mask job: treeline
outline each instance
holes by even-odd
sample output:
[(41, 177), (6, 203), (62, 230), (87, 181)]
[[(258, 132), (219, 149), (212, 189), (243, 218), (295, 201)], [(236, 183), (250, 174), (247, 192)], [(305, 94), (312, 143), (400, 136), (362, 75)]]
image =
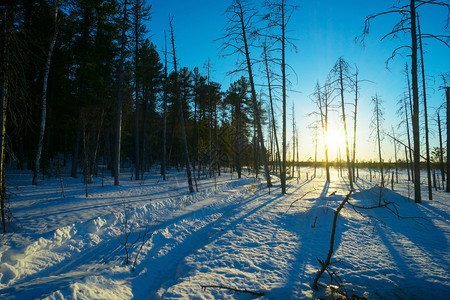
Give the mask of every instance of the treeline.
[[(6, 129), (5, 160), (19, 169), (25, 168), (46, 173), (50, 171), (51, 165), (71, 163), (72, 178), (83, 174), (89, 182), (101, 162), (114, 174), (114, 159), (117, 136), (118, 109), (122, 109), (121, 114), (120, 161), (131, 160), (135, 170), (135, 179), (139, 179), (155, 163), (161, 164), (165, 152), (167, 164), (179, 168), (184, 164), (178, 95), (181, 101), (188, 144), (189, 160), (196, 175), (220, 171), (220, 166), (232, 167), (240, 174), (243, 165), (253, 165), (258, 151), (254, 146), (254, 106), (250, 103), (248, 79), (242, 77), (223, 90), (220, 84), (211, 80), (209, 63), (202, 69), (179, 68), (175, 77), (170, 46), (164, 45), (158, 49), (149, 39), (151, 8), (143, 0), (121, 1), (80, 0), (67, 2), (29, 1), (12, 2), (2, 7), (2, 84), (9, 86), (3, 89), (6, 109)], [(36, 170), (36, 153), (38, 149), (43, 107), (43, 87), (50, 44), (57, 31), (57, 36), (51, 59), (48, 76), (45, 129), (40, 160), (40, 170)], [(53, 21), (57, 10), (56, 25)]]

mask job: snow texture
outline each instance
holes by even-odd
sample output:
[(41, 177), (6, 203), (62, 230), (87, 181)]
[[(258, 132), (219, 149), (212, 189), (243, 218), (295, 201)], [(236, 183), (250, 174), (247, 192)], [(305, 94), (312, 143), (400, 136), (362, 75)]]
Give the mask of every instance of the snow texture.
[[(262, 180), (249, 177), (238, 179), (227, 172), (216, 179), (204, 178), (198, 181), (199, 192), (189, 195), (184, 174), (170, 170), (167, 181), (163, 181), (155, 169), (142, 181), (131, 181), (131, 172), (122, 174), (121, 186), (114, 186), (111, 178), (97, 178), (88, 187), (89, 195), (86, 199), (81, 179), (63, 178), (66, 198), (62, 197), (59, 179), (49, 177), (37, 186), (31, 186), (31, 173), (22, 171), (9, 170), (7, 180), (11, 195), (11, 208), (14, 215), (13, 232), (2, 235), (0, 242), (0, 297), (11, 299), (178, 299), (252, 299), (259, 296), (230, 289), (263, 293), (263, 299), (296, 299), (339, 298), (344, 289), (349, 297), (353, 294), (370, 299), (448, 299), (450, 292), (450, 250), (449, 195), (441, 190), (435, 191), (432, 200), (417, 204), (411, 199), (413, 186), (406, 181), (405, 173), (400, 175), (400, 182), (391, 190), (368, 182), (368, 172), (362, 171), (349, 202), (354, 205), (368, 207), (378, 205), (380, 192), (383, 203), (391, 202), (392, 211), (385, 208), (365, 210), (345, 206), (338, 217), (332, 267), (343, 283), (339, 293), (333, 290), (334, 284), (326, 273), (320, 278), (320, 291), (314, 291), (311, 285), (320, 266), (318, 259), (324, 260), (328, 252), (334, 212), (349, 190), (348, 182), (334, 171), (330, 185), (326, 183), (324, 174), (311, 180), (312, 169), (302, 168), (302, 177), (288, 181), (288, 195), (281, 195), (278, 178), (273, 177), (275, 185), (269, 192)], [(126, 264), (125, 229), (129, 233), (127, 246), (130, 262)], [(423, 198), (427, 199), (427, 190), (423, 184)]]

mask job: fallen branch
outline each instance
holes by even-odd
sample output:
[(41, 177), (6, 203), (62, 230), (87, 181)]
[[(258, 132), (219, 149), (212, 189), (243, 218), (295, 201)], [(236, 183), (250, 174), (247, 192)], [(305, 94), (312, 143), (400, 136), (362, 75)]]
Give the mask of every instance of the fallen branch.
[(316, 274), (313, 285), (313, 289), (317, 291), (318, 289), (318, 281), (322, 275), (328, 267), (334, 250), (334, 241), (336, 228), (337, 218), (340, 212), (344, 206), (348, 201), (353, 191), (351, 189), (339, 206), (334, 213), (333, 225), (332, 230), (330, 241), (330, 246), (328, 254), (326, 260), (322, 263), (321, 264), (321, 268)]
[(316, 191), (315, 187), (314, 189), (307, 192), (302, 196), (299, 198), (295, 200), (291, 203), (289, 207), (284, 214), (286, 214), (295, 203), (303, 199), (305, 196), (314, 191)]
[(232, 291), (239, 293), (246, 293), (251, 294), (257, 296), (263, 296), (266, 294), (262, 292), (256, 292), (244, 289), (238, 289), (230, 287), (219, 285), (201, 285), (202, 290), (206, 290), (206, 288), (215, 288), (224, 289)]

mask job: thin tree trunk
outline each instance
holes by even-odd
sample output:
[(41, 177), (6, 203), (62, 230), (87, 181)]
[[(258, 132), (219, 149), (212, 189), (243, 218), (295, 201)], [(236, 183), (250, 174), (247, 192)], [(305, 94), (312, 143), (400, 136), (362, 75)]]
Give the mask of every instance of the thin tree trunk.
[(139, 180), (140, 170), (140, 154), (139, 152), (140, 146), (139, 135), (140, 137), (139, 128), (139, 122), (140, 110), (139, 95), (140, 91), (139, 84), (138, 72), (139, 56), (139, 34), (140, 18), (139, 20), (140, 12), (140, 6), (137, 2), (135, 5), (135, 9), (134, 13), (135, 13), (134, 35), (135, 40), (134, 55), (134, 69), (135, 91), (135, 180)]
[(418, 93), (417, 62), (417, 45), (416, 22), (416, 14), (415, 1), (411, 0), (410, 3), (411, 29), (412, 54), (411, 58), (412, 62), (411, 70), (412, 74), (413, 107), (413, 115), (412, 117), (414, 149), (414, 195), (415, 203), (421, 203), (420, 174), (420, 139), (419, 116), (419, 97)]
[[(408, 70), (408, 66), (406, 63), (406, 70), (408, 89), (408, 93), (409, 105), (411, 120), (411, 127), (412, 125), (412, 118), (413, 114), (412, 101), (411, 86), (409, 78)], [(409, 128), (407, 132), (408, 134), (408, 138), (409, 154), (411, 165), (411, 179), (414, 183), (414, 172), (413, 161), (413, 157), (412, 150), (413, 152), (413, 147), (411, 147), (410, 133)], [(408, 109), (406, 108), (407, 104), (405, 104), (405, 109)], [(407, 122), (409, 122), (409, 119), (407, 119)]]
[(3, 187), (6, 186), (4, 180), (5, 169), (6, 127), (7, 110), (8, 90), (8, 85), (9, 57), (9, 49), (7, 48), (8, 44), (9, 36), (8, 28), (9, 22), (7, 13), (8, 9), (5, 7), (3, 18), (3, 31), (5, 38), (5, 42), (2, 46), (2, 62), (4, 71), (1, 75), (1, 96), (0, 94), (1, 102), (1, 130), (0, 153), (0, 205), (2, 224), (2, 228), (3, 232), (6, 232), (6, 216), (5, 209), (6, 192)]
[(346, 151), (348, 173), (348, 176), (350, 185), (350, 189), (353, 190), (353, 184), (352, 167), (350, 161), (349, 145), (348, 136), (347, 126), (346, 122), (345, 107), (344, 94), (343, 77), (342, 62), (340, 62), (339, 65), (340, 86), (341, 106), (345, 137)]
[(384, 176), (383, 163), (381, 150), (381, 146), (380, 127), (380, 109), (378, 97), (376, 94), (375, 98), (375, 102), (376, 108), (375, 107), (376, 117), (377, 128), (376, 126), (377, 132), (378, 151), (379, 157), (379, 166), (381, 174), (381, 181), (380, 186), (383, 187), (384, 187)]
[[(276, 124), (275, 120), (273, 104), (272, 89), (270, 79), (270, 75), (269, 71), (267, 53), (267, 49), (265, 45), (264, 47), (264, 57), (265, 67), (267, 79), (268, 88), (270, 105), (272, 123), (273, 131), (273, 135), (275, 140), (276, 150), (276, 154), (279, 162), (281, 163), (280, 152), (279, 150), (279, 146), (276, 129)], [(280, 170), (281, 168), (281, 164), (280, 165)]]
[(124, 73), (124, 66), (123, 66), (125, 58), (126, 33), (127, 13), (127, 6), (128, 2), (126, 0), (124, 1), (123, 16), (121, 34), (121, 47), (119, 63), (118, 71), (119, 75), (118, 84), (118, 98), (117, 109), (116, 132), (115, 150), (114, 159), (114, 185), (120, 185), (119, 175), (120, 177), (120, 159), (121, 141), (122, 119), (123, 81)]
[(180, 123), (184, 147), (184, 154), (185, 158), (186, 172), (188, 179), (188, 185), (190, 193), (195, 193), (192, 181), (192, 176), (190, 167), (188, 149), (187, 140), (184, 121), (183, 110), (181, 98), (179, 94), (178, 87), (178, 79), (177, 62), (176, 58), (175, 45), (173, 29), (172, 24), (172, 18), (169, 17), (169, 23), (171, 32), (171, 36), (173, 55), (174, 66), (175, 78), (175, 91), (178, 101), (179, 107), (179, 111)]
[(249, 49), (247, 41), (247, 35), (245, 27), (244, 16), (242, 5), (239, 2), (240, 16), (240, 21), (244, 46), (245, 55), (247, 64), (247, 70), (249, 75), (249, 79), (251, 88), (252, 100), (254, 108), (256, 112), (255, 116), (256, 118), (257, 129), (261, 148), (263, 161), (267, 183), (267, 186), (270, 187), (272, 186), (269, 169), (268, 166), (266, 150), (264, 143), (264, 139), (261, 126), (260, 115), (258, 106), (256, 93), (253, 75)]
[(281, 180), (282, 194), (286, 194), (286, 152), (287, 148), (286, 141), (286, 112), (287, 114), (286, 105), (286, 74), (285, 70), (286, 66), (285, 57), (285, 23), (284, 0), (281, 0), (281, 35), (282, 33), (281, 42), (281, 50), (282, 58), (281, 62), (282, 82), (282, 126), (282, 149), (283, 153), (282, 158)]
[(438, 123), (439, 141), (440, 145), (440, 153), (439, 157), (440, 161), (440, 167), (442, 179), (442, 188), (445, 189), (445, 171), (443, 155), (444, 151), (443, 147), (442, 136), (441, 126), (439, 110), (438, 111), (437, 115), (438, 119), (437, 121)]
[(164, 71), (163, 92), (163, 157), (161, 167), (161, 173), (165, 182), (166, 178), (166, 156), (167, 148), (166, 150), (167, 144), (167, 90), (167, 82), (166, 82), (168, 77), (167, 74), (167, 49), (166, 32), (164, 32), (165, 45), (164, 56)]
[(450, 178), (449, 174), (450, 168), (450, 87), (445, 87), (446, 92), (447, 112), (447, 179), (446, 192), (450, 192)]
[(430, 157), (429, 134), (428, 126), (427, 103), (426, 88), (425, 73), (424, 62), (423, 51), (423, 47), (422, 43), (421, 32), (418, 13), (417, 16), (417, 23), (419, 38), (420, 53), (421, 61), (422, 81), (423, 87), (424, 115), (425, 127), (426, 149), (426, 154), (427, 162), (426, 160), (427, 172), (428, 184), (429, 200), (432, 200), (432, 190), (431, 167)]
[(54, 5), (55, 12), (54, 13), (54, 34), (48, 51), (46, 65), (43, 84), (42, 103), (42, 110), (40, 130), (38, 145), (36, 156), (34, 169), (32, 183), (33, 185), (37, 185), (38, 181), (39, 165), (42, 151), (44, 134), (45, 130), (46, 123), (47, 103), (47, 93), (48, 79), (50, 70), (51, 58), (54, 46), (56, 42), (58, 31), (57, 21), (58, 11), (57, 1), (55, 0)]
[(355, 78), (355, 103), (354, 118), (353, 137), (353, 146), (352, 161), (353, 181), (356, 181), (355, 170), (356, 149), (356, 142), (357, 122), (357, 118), (358, 98), (358, 73), (358, 69), (356, 69)]

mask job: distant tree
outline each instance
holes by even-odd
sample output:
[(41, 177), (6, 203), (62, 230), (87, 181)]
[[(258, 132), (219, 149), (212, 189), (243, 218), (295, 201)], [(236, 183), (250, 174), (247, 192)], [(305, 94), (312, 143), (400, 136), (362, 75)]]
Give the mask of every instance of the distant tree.
[(352, 79), (350, 75), (350, 68), (347, 62), (341, 57), (340, 57), (333, 68), (330, 72), (329, 77), (329, 83), (332, 87), (337, 92), (340, 99), (341, 114), (344, 130), (346, 149), (346, 154), (348, 174), (350, 189), (353, 189), (353, 182), (352, 167), (350, 155), (348, 133), (347, 127), (344, 96), (346, 89), (351, 88), (352, 84)]
[(445, 168), (443, 155), (444, 153), (443, 143), (442, 136), (442, 132), (440, 114), (440, 110), (443, 106), (442, 104), (437, 110), (436, 112), (437, 116), (437, 121), (439, 137), (438, 159), (439, 163), (439, 167), (441, 172), (442, 182), (442, 188), (445, 189)]
[(322, 87), (321, 88), (318, 82), (316, 84), (315, 91), (313, 95), (315, 104), (318, 109), (318, 113), (320, 117), (320, 123), (322, 130), (322, 136), (324, 148), (325, 159), (326, 179), (329, 184), (331, 182), (330, 177), (329, 161), (328, 146), (328, 123), (329, 113), (331, 109), (332, 102), (333, 100), (330, 94), (330, 88), (328, 84), (327, 84)]
[(226, 94), (224, 101), (231, 106), (232, 126), (233, 130), (234, 142), (233, 150), (235, 159), (234, 158), (236, 169), (238, 174), (238, 178), (241, 178), (242, 172), (242, 158), (245, 145), (249, 143), (247, 141), (249, 130), (250, 121), (249, 116), (251, 103), (248, 96), (249, 84), (247, 80), (243, 77), (239, 80), (231, 84)]
[(450, 192), (450, 177), (449, 173), (450, 167), (450, 87), (445, 87), (446, 102), (447, 112), (447, 181), (446, 192)]
[(378, 151), (379, 159), (379, 166), (381, 178), (380, 187), (384, 187), (385, 183), (384, 178), (383, 161), (382, 157), (381, 146), (382, 137), (380, 133), (382, 130), (382, 123), (384, 119), (384, 113), (381, 98), (377, 95), (374, 97), (372, 97), (373, 109), (373, 114), (371, 124), (372, 131), (376, 131), (375, 141), (377, 142)]

